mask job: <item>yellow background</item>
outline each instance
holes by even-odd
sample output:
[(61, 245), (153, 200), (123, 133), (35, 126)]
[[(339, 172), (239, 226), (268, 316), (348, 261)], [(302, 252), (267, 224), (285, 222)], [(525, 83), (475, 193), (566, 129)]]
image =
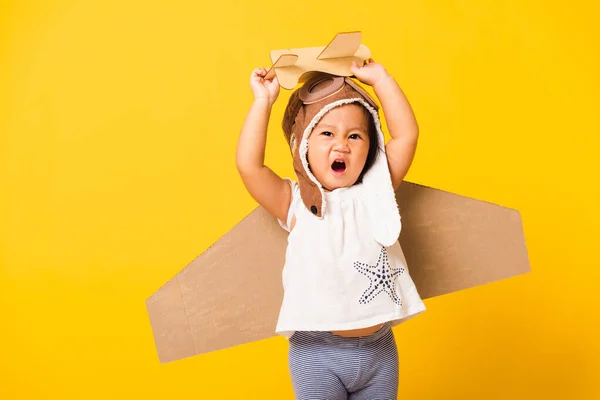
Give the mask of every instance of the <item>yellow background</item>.
[[(237, 175), (234, 158), (237, 137), (251, 99), (249, 75), (254, 66), (269, 66), (269, 49), (325, 45), (336, 32), (360, 30), (376, 61), (383, 63), (405, 89), (422, 127), (419, 150), (408, 180), (521, 210), (533, 273), (426, 301), (429, 312), (395, 330), (401, 357), (400, 399), (600, 399), (599, 242), (599, 46), (598, 7), (595, 2), (499, 1), (344, 1), (260, 2), (240, 1), (6, 1), (0, 3), (0, 398), (5, 399), (197, 399), (292, 399), (284, 338), (275, 338), (165, 365), (158, 363), (144, 300), (256, 207)], [(292, 175), (291, 162), (279, 125), (289, 92), (282, 91), (270, 124), (267, 161), (280, 175)], [(240, 273), (253, 273), (240, 265)]]

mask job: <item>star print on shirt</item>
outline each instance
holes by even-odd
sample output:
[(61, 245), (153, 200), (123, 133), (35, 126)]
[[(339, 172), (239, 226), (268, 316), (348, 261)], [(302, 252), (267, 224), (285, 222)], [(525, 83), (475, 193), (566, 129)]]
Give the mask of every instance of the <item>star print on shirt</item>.
[(376, 265), (372, 266), (364, 263), (355, 262), (354, 267), (362, 274), (368, 277), (370, 281), (370, 285), (364, 292), (359, 300), (359, 304), (368, 304), (378, 295), (382, 292), (386, 292), (397, 305), (402, 305), (402, 301), (396, 293), (395, 284), (398, 276), (404, 272), (404, 268), (392, 268), (389, 263), (386, 248), (383, 246)]

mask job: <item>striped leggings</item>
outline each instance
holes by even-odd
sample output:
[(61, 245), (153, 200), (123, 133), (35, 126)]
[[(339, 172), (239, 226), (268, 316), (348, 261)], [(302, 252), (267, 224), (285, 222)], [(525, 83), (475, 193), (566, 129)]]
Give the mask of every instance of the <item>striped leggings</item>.
[(393, 332), (387, 323), (381, 329), (369, 336), (345, 338), (328, 332), (295, 332), (289, 340), (289, 365), (294, 392), (297, 400), (396, 400), (398, 389), (398, 354)]

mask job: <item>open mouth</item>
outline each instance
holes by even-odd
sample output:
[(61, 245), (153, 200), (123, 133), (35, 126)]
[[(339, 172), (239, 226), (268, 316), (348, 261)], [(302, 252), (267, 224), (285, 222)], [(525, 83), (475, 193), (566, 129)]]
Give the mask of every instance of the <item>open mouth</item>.
[(335, 160), (332, 165), (331, 167), (333, 171), (337, 173), (341, 173), (345, 171), (346, 169), (346, 165), (344, 161), (342, 160)]

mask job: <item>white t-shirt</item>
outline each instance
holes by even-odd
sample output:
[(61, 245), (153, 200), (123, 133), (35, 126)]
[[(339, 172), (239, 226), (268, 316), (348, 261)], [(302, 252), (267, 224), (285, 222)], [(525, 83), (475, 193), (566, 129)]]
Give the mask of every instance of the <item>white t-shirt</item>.
[(292, 199), (286, 223), (278, 221), (287, 232), (294, 215), (297, 219), (289, 236), (283, 275), (284, 296), (275, 333), (289, 337), (296, 331), (326, 331), (359, 329), (390, 321), (393, 326), (425, 310), (425, 306), (421, 299), (409, 274), (404, 255), (398, 242), (386, 248), (374, 240), (371, 225), (367, 219), (368, 214), (361, 196), (362, 184), (326, 192), (327, 210), (323, 218), (317, 218), (307, 210), (301, 199), (298, 184), (290, 180), (292, 187)]

